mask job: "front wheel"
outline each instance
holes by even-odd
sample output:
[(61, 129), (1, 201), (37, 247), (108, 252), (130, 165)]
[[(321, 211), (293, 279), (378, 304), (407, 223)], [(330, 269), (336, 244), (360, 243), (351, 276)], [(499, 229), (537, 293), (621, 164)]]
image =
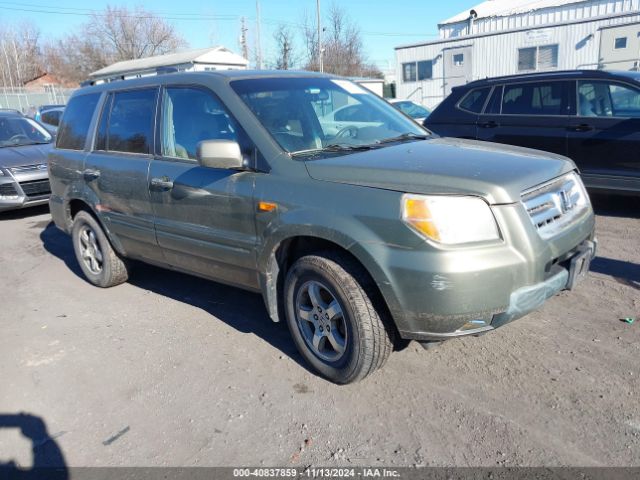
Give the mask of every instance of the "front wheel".
[(366, 273), (356, 261), (340, 253), (328, 252), (323, 254), (304, 256), (297, 260), (288, 271), (284, 287), (287, 324), (297, 347), (304, 358), (323, 376), (336, 383), (345, 384), (361, 380), (384, 364), (392, 350), (393, 345), (392, 336), (374, 307), (370, 295), (373, 296), (370, 282)]

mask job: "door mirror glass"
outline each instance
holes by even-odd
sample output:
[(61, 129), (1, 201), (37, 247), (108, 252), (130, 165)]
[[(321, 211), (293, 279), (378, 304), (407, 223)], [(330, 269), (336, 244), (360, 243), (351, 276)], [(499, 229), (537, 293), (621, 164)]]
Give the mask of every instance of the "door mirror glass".
[(240, 169), (244, 167), (244, 162), (240, 147), (236, 141), (230, 140), (225, 140), (215, 139), (213, 140), (205, 140), (198, 142), (196, 150), (196, 158), (201, 166), (210, 168), (227, 169)]

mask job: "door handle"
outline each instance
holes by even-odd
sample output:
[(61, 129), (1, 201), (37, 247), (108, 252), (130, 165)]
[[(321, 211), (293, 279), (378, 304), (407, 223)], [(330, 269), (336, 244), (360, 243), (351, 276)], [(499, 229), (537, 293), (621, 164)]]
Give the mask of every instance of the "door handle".
[(85, 169), (83, 172), (83, 176), (86, 181), (91, 181), (95, 180), (100, 177), (100, 172), (99, 170), (91, 169)]
[(486, 121), (488, 122), (480, 123), (478, 125), (479, 127), (484, 128), (495, 128), (499, 126), (497, 122), (493, 121)]
[(577, 125), (573, 125), (568, 128), (570, 131), (581, 132), (585, 132), (593, 130), (595, 128), (591, 125), (587, 124), (581, 124)]
[(151, 181), (151, 186), (157, 189), (159, 189), (168, 190), (173, 188), (174, 184), (172, 180), (165, 176), (164, 177), (158, 178), (152, 178)]

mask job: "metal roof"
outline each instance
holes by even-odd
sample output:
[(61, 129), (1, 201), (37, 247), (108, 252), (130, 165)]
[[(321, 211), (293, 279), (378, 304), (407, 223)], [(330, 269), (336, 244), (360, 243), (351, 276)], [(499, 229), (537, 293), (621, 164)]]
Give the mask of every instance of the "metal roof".
[(586, 2), (591, 0), (487, 0), (442, 22), (438, 25), (443, 25), (467, 21), (470, 15), (470, 11), (473, 10), (478, 14), (476, 20), (491, 17), (501, 17), (530, 12), (536, 10), (547, 8), (560, 7), (569, 4)]
[(174, 53), (118, 62), (96, 71), (90, 74), (90, 78), (102, 77), (120, 75), (129, 73), (149, 70), (188, 63), (194, 63), (228, 65), (246, 67), (249, 62), (241, 56), (234, 53), (222, 46), (208, 48), (191, 50)]

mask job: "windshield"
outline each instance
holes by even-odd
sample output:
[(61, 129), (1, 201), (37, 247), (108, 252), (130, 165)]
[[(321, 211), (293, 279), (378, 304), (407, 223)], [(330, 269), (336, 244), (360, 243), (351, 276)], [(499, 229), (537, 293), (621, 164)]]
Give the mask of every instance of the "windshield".
[(378, 148), (396, 141), (407, 141), (422, 138), (430, 133), (402, 115), (393, 107), (379, 97), (356, 84), (346, 80), (326, 78), (264, 78), (233, 81), (231, 86), (283, 149), (293, 154), (326, 150), (339, 151), (349, 151), (353, 149)]
[(40, 144), (43, 143), (48, 143), (52, 141), (52, 136), (41, 126), (36, 122), (30, 119), (22, 117), (0, 117), (0, 147)]
[(425, 118), (430, 115), (430, 111), (423, 107), (417, 104), (410, 101), (404, 102), (396, 102), (394, 105), (407, 115), (413, 118)]

